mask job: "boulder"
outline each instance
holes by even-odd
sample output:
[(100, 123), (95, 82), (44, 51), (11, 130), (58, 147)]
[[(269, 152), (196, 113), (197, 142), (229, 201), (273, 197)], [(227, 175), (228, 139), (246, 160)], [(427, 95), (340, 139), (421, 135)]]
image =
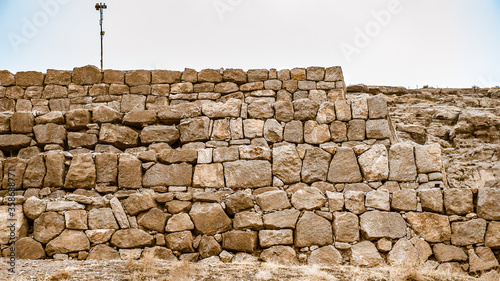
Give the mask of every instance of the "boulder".
[(386, 118), (388, 114), (388, 110), (386, 98), (382, 96), (373, 96), (367, 99), (369, 114), (369, 118), (371, 119)]
[(86, 235), (82, 231), (72, 230), (67, 229), (62, 232), (59, 236), (47, 243), (46, 248), (46, 252), (48, 256), (52, 256), (55, 254), (65, 254), (75, 252), (84, 251), (88, 251), (90, 248), (90, 243)]
[[(173, 254), (172, 250), (168, 249), (169, 248), (158, 246), (154, 246), (156, 247), (146, 247), (142, 252), (142, 258), (143, 258), (149, 255), (153, 256), (156, 259), (164, 260), (177, 261), (177, 257)], [(140, 250), (142, 249), (138, 249), (136, 250)], [(128, 259), (123, 259), (126, 260)]]
[[(23, 237), (16, 241), (13, 246), (15, 249), (15, 255), (16, 259), (29, 259), (33, 260), (42, 259), (46, 257), (44, 248), (42, 244), (36, 241), (30, 237)], [(13, 247), (9, 247), (3, 250), (3, 257), (8, 258), (11, 253), (10, 249)]]
[(263, 136), (263, 131), (265, 122), (263, 120), (253, 119), (247, 119), (243, 120), (243, 130), (245, 138), (253, 139), (254, 138), (258, 138)]
[(26, 87), (31, 86), (42, 86), (43, 84), (44, 78), (44, 74), (40, 72), (34, 71), (20, 71), (15, 74), (15, 79), (17, 87), (18, 86)]
[(198, 233), (208, 235), (213, 235), (224, 232), (231, 229), (231, 220), (225, 213), (220, 204), (216, 203), (211, 203), (197, 202), (193, 204), (193, 205), (189, 214), (195, 226), (195, 229)]
[(247, 108), (249, 118), (256, 119), (262, 119), (264, 120), (272, 118), (274, 115), (274, 111), (271, 103), (266, 100), (255, 100), (248, 105), (248, 110)]
[(68, 142), (69, 149), (82, 147), (88, 148), (92, 148), (97, 144), (98, 140), (96, 135), (94, 134), (72, 132), (71, 132), (67, 134)]
[(321, 246), (333, 243), (333, 239), (332, 226), (330, 222), (324, 218), (317, 215), (310, 211), (306, 211), (299, 220), (296, 227), (295, 234), (295, 247), (307, 247), (315, 245)]

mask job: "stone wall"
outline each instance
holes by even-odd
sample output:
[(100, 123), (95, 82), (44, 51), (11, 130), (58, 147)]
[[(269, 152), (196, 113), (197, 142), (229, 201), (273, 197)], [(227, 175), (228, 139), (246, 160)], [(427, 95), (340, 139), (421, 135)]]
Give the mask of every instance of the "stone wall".
[(16, 252), (19, 258), (135, 259), (150, 251), (159, 258), (197, 260), (206, 258), (239, 261), (251, 259), (289, 263), (301, 262), (371, 266), (415, 263), (459, 271), (479, 272), (498, 266), (496, 247), (500, 249), (500, 188), (448, 188), (439, 144), (420, 145), (414, 142), (400, 142), (389, 117), (386, 98), (379, 96), (347, 96), (340, 67), (323, 68), (313, 67), (288, 70), (243, 70), (127, 71), (106, 70), (102, 73), (96, 67), (88, 66), (68, 71), (49, 70), (45, 73), (0, 71), (0, 138), (3, 204), (0, 208), (0, 241), (4, 256), (10, 255), (8, 217), (16, 216)]

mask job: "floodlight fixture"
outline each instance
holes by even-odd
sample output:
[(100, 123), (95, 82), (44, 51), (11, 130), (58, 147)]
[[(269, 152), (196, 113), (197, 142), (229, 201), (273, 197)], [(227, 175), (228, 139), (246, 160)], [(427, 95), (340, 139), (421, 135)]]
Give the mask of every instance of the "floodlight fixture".
[(101, 46), (101, 71), (103, 71), (103, 37), (105, 34), (106, 33), (102, 30), (103, 16), (103, 10), (106, 9), (107, 9), (107, 5), (104, 3), (96, 3), (95, 8), (98, 11), (100, 11), (100, 28)]

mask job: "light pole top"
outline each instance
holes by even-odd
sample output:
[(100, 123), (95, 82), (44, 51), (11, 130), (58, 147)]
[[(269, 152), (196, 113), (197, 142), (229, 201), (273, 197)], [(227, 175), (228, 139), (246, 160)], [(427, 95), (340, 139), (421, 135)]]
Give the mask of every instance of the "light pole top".
[(97, 11), (98, 10), (103, 9), (107, 9), (107, 5), (104, 3), (96, 3), (95, 7)]

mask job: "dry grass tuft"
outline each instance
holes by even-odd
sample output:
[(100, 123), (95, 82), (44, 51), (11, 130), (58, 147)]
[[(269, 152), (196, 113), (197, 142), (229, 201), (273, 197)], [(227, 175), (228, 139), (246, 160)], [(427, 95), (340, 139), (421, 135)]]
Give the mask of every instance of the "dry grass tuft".
[(71, 274), (67, 269), (61, 269), (54, 274), (49, 276), (46, 280), (49, 281), (57, 281), (66, 280), (70, 279), (72, 275)]
[(194, 265), (192, 263), (185, 261), (181, 261), (179, 262), (173, 262), (170, 267), (170, 272), (168, 278), (165, 280), (172, 281), (188, 281), (195, 280), (194, 278), (194, 274), (196, 269)]

